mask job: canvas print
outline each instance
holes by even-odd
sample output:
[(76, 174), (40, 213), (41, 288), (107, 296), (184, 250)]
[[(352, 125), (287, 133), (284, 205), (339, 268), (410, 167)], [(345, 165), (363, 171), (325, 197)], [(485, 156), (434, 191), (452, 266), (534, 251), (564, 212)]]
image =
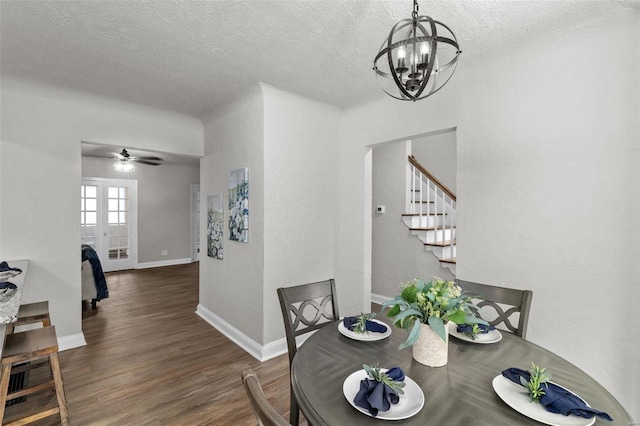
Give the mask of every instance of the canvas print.
[(234, 170), (229, 173), (229, 216), (230, 240), (242, 242), (248, 242), (249, 215), (248, 180), (248, 168), (243, 168)]
[(223, 195), (213, 195), (208, 197), (207, 222), (207, 256), (222, 260), (223, 258), (223, 230), (224, 226), (223, 211)]

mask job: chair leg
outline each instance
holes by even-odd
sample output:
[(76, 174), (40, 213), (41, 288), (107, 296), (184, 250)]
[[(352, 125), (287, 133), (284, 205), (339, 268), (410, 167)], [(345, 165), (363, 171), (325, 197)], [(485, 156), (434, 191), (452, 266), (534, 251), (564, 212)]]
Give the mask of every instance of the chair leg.
[(299, 408), (292, 388), (290, 388), (290, 422), (292, 426), (298, 426), (299, 424)]
[(54, 380), (57, 400), (60, 412), (61, 423), (63, 426), (67, 426), (69, 425), (67, 404), (63, 384), (59, 360), (57, 352), (53, 352), (55, 353), (50, 354), (50, 358), (51, 368)]
[(11, 364), (3, 364), (2, 367), (2, 372), (0, 382), (1, 386), (0, 393), (0, 423), (2, 423), (4, 416), (6, 401), (7, 401), (8, 391), (11, 369)]

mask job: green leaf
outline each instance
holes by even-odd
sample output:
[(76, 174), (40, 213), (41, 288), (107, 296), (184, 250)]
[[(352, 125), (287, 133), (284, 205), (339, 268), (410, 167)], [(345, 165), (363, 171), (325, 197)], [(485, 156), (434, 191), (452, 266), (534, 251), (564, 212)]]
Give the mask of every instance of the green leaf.
[(387, 313), (386, 315), (389, 317), (394, 317), (400, 313), (400, 306), (397, 304), (395, 304)]
[(435, 332), (441, 337), (443, 341), (446, 341), (446, 331), (442, 319), (437, 317), (429, 317), (428, 319), (428, 323)]
[(462, 324), (465, 322), (466, 316), (465, 312), (462, 310), (457, 310), (452, 313), (447, 315), (450, 321), (451, 321), (457, 324)]
[(450, 310), (454, 308), (459, 302), (462, 299), (458, 297), (459, 298), (454, 298), (449, 300), (446, 310)]
[(486, 321), (473, 315), (466, 315), (464, 322), (466, 324), (481, 324), (488, 325), (490, 324)]
[(423, 313), (418, 310), (412, 308), (408, 309), (407, 309), (396, 316), (396, 321), (401, 320), (410, 316), (415, 316), (419, 318), (423, 318)]
[(382, 305), (381, 313), (383, 311), (384, 311), (385, 308), (389, 306), (395, 305), (399, 302), (403, 300), (402, 299), (400, 296), (397, 296), (393, 299), (392, 299), (385, 301)]
[(420, 321), (415, 321), (413, 326), (405, 342), (402, 343), (398, 348), (398, 350), (400, 350), (410, 346), (414, 344), (417, 340), (419, 336), (420, 331), (421, 323)]
[(401, 293), (401, 297), (409, 303), (413, 303), (416, 301), (416, 297), (417, 289), (415, 286), (411, 285), (404, 288)]

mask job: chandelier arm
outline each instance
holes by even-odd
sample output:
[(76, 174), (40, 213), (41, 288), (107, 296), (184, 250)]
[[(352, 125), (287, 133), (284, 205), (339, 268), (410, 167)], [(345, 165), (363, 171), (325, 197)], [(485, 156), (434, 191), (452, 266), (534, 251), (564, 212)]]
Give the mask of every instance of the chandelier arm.
[(391, 55), (392, 49), (389, 47), (393, 44), (392, 39), (397, 29), (400, 24), (406, 21), (411, 21), (409, 20), (402, 20), (395, 24), (389, 34), (387, 45), (388, 50), (387, 51), (388, 63), (391, 74), (395, 82), (397, 87), (399, 88), (401, 93), (410, 98), (412, 98), (412, 96), (404, 87), (396, 72), (394, 72), (394, 67), (392, 53)]
[[(429, 53), (429, 59), (428, 64), (426, 69), (419, 89), (414, 96), (418, 99), (426, 87), (430, 79), (434, 64), (437, 58), (437, 29), (434, 20), (427, 16), (423, 16), (419, 18), (425, 18), (429, 24), (431, 29), (431, 37), (430, 44), (431, 49)], [(424, 34), (428, 33), (425, 28), (419, 22), (419, 25)], [(434, 85), (435, 88), (435, 82)]]
[(457, 62), (453, 64), (454, 68), (452, 72), (450, 73), (448, 77), (444, 82), (438, 89), (434, 90), (430, 93), (430, 95), (437, 92), (438, 91), (443, 88), (446, 84), (451, 78), (452, 77), (454, 72), (457, 65)]

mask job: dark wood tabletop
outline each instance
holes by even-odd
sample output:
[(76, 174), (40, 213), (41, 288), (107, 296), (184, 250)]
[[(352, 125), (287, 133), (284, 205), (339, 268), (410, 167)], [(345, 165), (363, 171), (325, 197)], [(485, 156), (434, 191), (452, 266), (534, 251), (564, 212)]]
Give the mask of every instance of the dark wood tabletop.
[(393, 425), (408, 424), (433, 425), (491, 425), (539, 425), (541, 424), (519, 413), (503, 402), (493, 389), (492, 380), (506, 368), (516, 367), (528, 370), (532, 362), (552, 372), (552, 381), (577, 393), (594, 408), (607, 412), (615, 421), (609, 422), (596, 418), (595, 425), (630, 425), (632, 421), (626, 411), (606, 389), (584, 372), (559, 356), (533, 343), (503, 331), (502, 341), (491, 344), (477, 344), (450, 337), (447, 366), (434, 368), (425, 366), (413, 360), (411, 348), (398, 350), (398, 345), (407, 338), (405, 330), (393, 328), (392, 335), (383, 340), (366, 342), (353, 340), (339, 333), (336, 321), (319, 330), (304, 343), (296, 355), (291, 370), (293, 389), (305, 418), (313, 425), (367, 425), (387, 423), (388, 421), (372, 418), (356, 410), (344, 397), (342, 388), (344, 380), (352, 373), (361, 369), (363, 363), (388, 368), (398, 366), (421, 387), (425, 397), (424, 407), (415, 415), (408, 419), (393, 421)]

